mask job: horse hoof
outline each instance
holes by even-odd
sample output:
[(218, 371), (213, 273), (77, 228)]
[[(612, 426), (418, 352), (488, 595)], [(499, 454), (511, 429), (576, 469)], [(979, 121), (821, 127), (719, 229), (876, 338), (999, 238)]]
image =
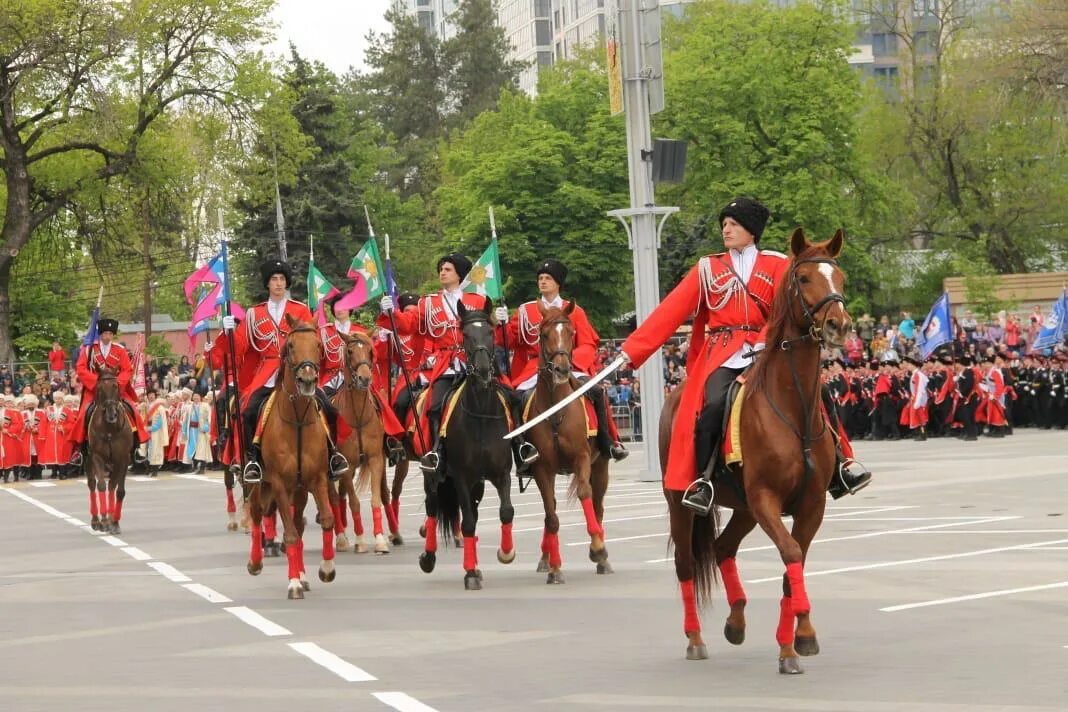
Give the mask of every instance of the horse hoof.
[(514, 549), (510, 552), (506, 553), (499, 549), (497, 551), (497, 557), (498, 561), (502, 564), (509, 564), (513, 563), (516, 557), (516, 550)]
[(466, 572), (464, 579), (464, 585), (466, 590), (481, 590), (482, 588), (481, 576), (476, 572)]
[(565, 582), (562, 572), (557, 571), (555, 572), (549, 572), (546, 583), (551, 585), (552, 584), (564, 584)]
[(424, 551), (419, 557), (419, 565), (421, 570), (425, 573), (429, 574), (434, 570), (436, 563), (436, 553)]
[(598, 562), (596, 568), (596, 573), (600, 575), (610, 574), (614, 573), (614, 570), (609, 562), (607, 561)]
[(425, 538), (426, 536), (426, 528), (425, 524), (424, 524), (420, 526), (419, 530), (419, 534), (421, 538)]
[(101, 524), (98, 518), (93, 518), (91, 522), (91, 526), (92, 530), (97, 531), (101, 531)]
[(818, 642), (815, 636), (808, 637), (804, 636), (796, 636), (794, 643), (796, 652), (802, 656), (813, 656), (818, 655), (820, 651)]
[(305, 598), (304, 593), (304, 589), (300, 586), (288, 588), (287, 598), (290, 600), (302, 600)]
[(352, 546), (349, 541), (346, 535), (343, 533), (336, 536), (335, 543), (335, 548), (339, 551), (346, 551)]
[(779, 673), (791, 675), (803, 674), (804, 671), (800, 665), (799, 658), (797, 657), (779, 658)]
[(318, 572), (320, 581), (326, 583), (330, 583), (334, 581), (336, 577), (336, 570), (332, 569), (329, 571), (324, 571), (321, 567)]
[(354, 553), (359, 554), (364, 554), (368, 552), (367, 546), (362, 540), (358, 540), (355, 545), (353, 549)]
[(549, 570), (548, 560), (545, 558), (540, 559), (535, 572), (542, 573), (547, 573)]
[(733, 645), (741, 645), (745, 639), (745, 628), (734, 627), (727, 623), (724, 627), (724, 635), (727, 641)]
[(310, 591), (311, 589), (309, 582), (303, 579), (302, 578), (300, 582), (303, 591)]
[(260, 574), (262, 570), (262, 561), (258, 563), (254, 563), (250, 561), (247, 565), (247, 570), (249, 574), (255, 576)]
[(238, 530), (238, 526), (237, 522), (228, 522), (226, 527), (227, 531), (231, 532), (235, 532)]
[(390, 542), (395, 546), (400, 546), (404, 544), (404, 539), (400, 533), (395, 533), (390, 535)]
[(475, 568), (474, 572), (476, 576), (480, 581), (483, 580), (483, 572), (479, 569)]
[(385, 539), (382, 535), (377, 535), (375, 538), (374, 553), (377, 555), (382, 555), (389, 554), (390, 552), (389, 546)]
[(453, 544), (455, 548), (460, 549), (463, 547), (463, 538), (455, 536), (453, 538)]
[(592, 547), (589, 550), (589, 560), (594, 563), (600, 563), (607, 560), (607, 549), (603, 548), (595, 551)]
[(686, 657), (687, 660), (704, 660), (708, 658), (707, 646), (703, 643), (698, 645), (691, 645), (687, 646)]
[(110, 534), (114, 535), (118, 535), (122, 533), (121, 528), (118, 522), (114, 522), (110, 525), (108, 530)]

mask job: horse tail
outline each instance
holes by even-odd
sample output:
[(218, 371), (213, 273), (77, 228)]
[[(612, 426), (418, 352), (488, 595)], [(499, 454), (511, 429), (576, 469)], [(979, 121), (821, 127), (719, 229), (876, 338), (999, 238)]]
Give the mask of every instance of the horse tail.
[(437, 489), (438, 522), (442, 541), (446, 543), (452, 542), (454, 534), (460, 522), (460, 508), (459, 497), (455, 486), (451, 478), (446, 478), (438, 484)]
[(696, 595), (698, 605), (705, 605), (711, 601), (713, 591), (718, 582), (718, 571), (715, 553), (715, 545), (717, 533), (719, 529), (719, 516), (717, 508), (713, 507), (708, 516), (700, 517), (694, 517), (694, 521), (691, 534), (691, 545), (694, 562), (694, 579)]
[(361, 466), (358, 475), (354, 482), (354, 491), (359, 494), (365, 494), (371, 492), (371, 481), (372, 473), (370, 467)]

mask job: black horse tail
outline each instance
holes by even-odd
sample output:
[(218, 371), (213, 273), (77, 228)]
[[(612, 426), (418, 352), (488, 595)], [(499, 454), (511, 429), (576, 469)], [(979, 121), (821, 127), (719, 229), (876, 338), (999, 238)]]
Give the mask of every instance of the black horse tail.
[(455, 486), (451, 478), (446, 478), (437, 485), (438, 523), (442, 542), (446, 546), (452, 543), (454, 534), (460, 524), (460, 510), (459, 497)]
[(696, 598), (699, 606), (709, 603), (712, 599), (712, 593), (718, 582), (718, 569), (715, 554), (715, 544), (719, 526), (717, 507), (713, 506), (707, 517), (694, 517), (691, 538), (691, 543), (694, 562), (694, 578)]

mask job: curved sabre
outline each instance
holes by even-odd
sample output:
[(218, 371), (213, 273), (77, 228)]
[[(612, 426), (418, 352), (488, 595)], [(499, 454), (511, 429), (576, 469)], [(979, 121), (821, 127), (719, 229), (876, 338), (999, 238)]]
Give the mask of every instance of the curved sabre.
[(505, 435), (504, 439), (511, 439), (527, 431), (563, 409), (583, 395), (618, 369), (626, 362), (623, 356), (618, 356), (612, 362), (570, 394), (531, 420), (513, 430)]

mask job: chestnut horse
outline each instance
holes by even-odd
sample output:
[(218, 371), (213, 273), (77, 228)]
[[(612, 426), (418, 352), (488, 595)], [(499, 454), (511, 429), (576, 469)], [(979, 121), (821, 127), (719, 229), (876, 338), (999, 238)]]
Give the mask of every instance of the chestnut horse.
[[(338, 443), (339, 449), (353, 467), (339, 479), (335, 529), (338, 549), (349, 549), (349, 543), (346, 534), (345, 507), (350, 505), (356, 537), (353, 551), (357, 553), (367, 553), (358, 494), (370, 488), (375, 554), (387, 554), (390, 550), (383, 529), (382, 515), (385, 508), (393, 541), (402, 543), (394, 513), (383, 493), (388, 497), (385, 474), (386, 466), (383, 421), (371, 389), (374, 367), (374, 351), (371, 339), (365, 334), (356, 333), (349, 335), (341, 334), (345, 344), (344, 382), (331, 400), (339, 412), (339, 423), (343, 420), (352, 431), (346, 439)], [(357, 463), (360, 469), (358, 480), (353, 475)]]
[(420, 556), (420, 568), (426, 573), (432, 572), (436, 562), (438, 525), (444, 537), (453, 536), (459, 520), (463, 538), (463, 561), (465, 590), (482, 589), (482, 573), (478, 566), (476, 529), (479, 505), (484, 495), (486, 479), (493, 483), (499, 498), (499, 516), (501, 523), (501, 543), (497, 553), (498, 562), (509, 564), (516, 558), (511, 528), (515, 511), (510, 500), (512, 458), (510, 445), (503, 437), (509, 430), (509, 405), (496, 377), (494, 361), (494, 326), (487, 312), (466, 308), (462, 302), (457, 302), (457, 312), (461, 325), (468, 372), (460, 395), (447, 401), (454, 409), (444, 442), (445, 457), (440, 474), (424, 476), (426, 497), (425, 550)]
[[(604, 540), (603, 517), (604, 498), (608, 483), (608, 461), (601, 453), (594, 438), (588, 437), (585, 399), (579, 399), (548, 420), (529, 430), (529, 438), (541, 455), (533, 465), (534, 477), (543, 501), (545, 517), (538, 572), (548, 572), (547, 584), (564, 584), (559, 538), (559, 520), (556, 510), (555, 481), (558, 474), (573, 473), (569, 488), (569, 497), (577, 496), (582, 506), (591, 543), (589, 553), (598, 574), (612, 573)], [(542, 318), (539, 328), (539, 370), (528, 417), (532, 419), (572, 393), (579, 386), (573, 375), (572, 353), (575, 346), (576, 332), (569, 318), (576, 304), (572, 301), (562, 310), (555, 307), (546, 308), (539, 302)]]
[(301, 599), (310, 587), (305, 579), (303, 553), (304, 511), (310, 493), (314, 497), (322, 530), (323, 560), (319, 569), (319, 579), (328, 583), (335, 579), (333, 514), (330, 504), (327, 473), (328, 453), (328, 433), (316, 400), (319, 369), (323, 351), (316, 327), (286, 314), (289, 331), (283, 350), (271, 409), (262, 428), (260, 439), (263, 470), (262, 482), (252, 484), (249, 493), (249, 506), (252, 523), (250, 559), (247, 568), (250, 574), (258, 575), (262, 569), (263, 549), (261, 534), (264, 514), (275, 506), (283, 524), (283, 539), (288, 562), (288, 599)]
[[(835, 260), (845, 242), (841, 229), (827, 243), (811, 244), (799, 227), (791, 237), (791, 262), (774, 298), (766, 330), (766, 348), (747, 375), (740, 434), (744, 464), (736, 473), (723, 475), (715, 488), (714, 503), (734, 511), (719, 536), (715, 514), (699, 518), (681, 503), (683, 492), (665, 489), (677, 577), (681, 586), (688, 660), (708, 658), (696, 606), (708, 602), (718, 566), (730, 608), (723, 634), (731, 644), (741, 644), (745, 636), (745, 597), (735, 559), (741, 541), (758, 523), (775, 545), (786, 567), (776, 638), (779, 645), (779, 671), (788, 675), (802, 672), (797, 655), (816, 655), (819, 651), (802, 573), (808, 550), (824, 516), (827, 488), (835, 466), (835, 443), (820, 404), (820, 347), (841, 345), (851, 322), (844, 305), (844, 277)], [(661, 468), (664, 473), (681, 387), (668, 397), (659, 425)], [(788, 531), (782, 520), (782, 513), (793, 515), (792, 529)], [(737, 488), (725, 480), (737, 476)]]
[(116, 374), (113, 370), (104, 368), (99, 372), (94, 399), (94, 409), (87, 426), (88, 458), (85, 465), (92, 529), (113, 534), (121, 533), (120, 522), (125, 493), (125, 480), (135, 439), (135, 432), (129, 423), (127, 407), (122, 397)]

